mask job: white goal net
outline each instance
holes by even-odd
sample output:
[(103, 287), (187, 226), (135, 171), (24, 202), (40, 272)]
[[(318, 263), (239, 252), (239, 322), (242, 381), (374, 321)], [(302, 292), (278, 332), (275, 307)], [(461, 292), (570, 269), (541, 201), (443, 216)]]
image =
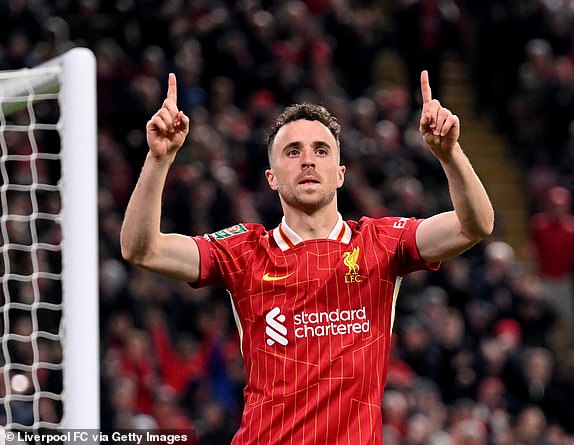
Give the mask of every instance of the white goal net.
[(35, 68), (0, 72), (0, 209), (0, 426), (6, 430), (27, 430), (99, 427), (98, 285), (97, 272), (97, 186), (95, 59), (92, 52), (83, 48), (78, 48)]

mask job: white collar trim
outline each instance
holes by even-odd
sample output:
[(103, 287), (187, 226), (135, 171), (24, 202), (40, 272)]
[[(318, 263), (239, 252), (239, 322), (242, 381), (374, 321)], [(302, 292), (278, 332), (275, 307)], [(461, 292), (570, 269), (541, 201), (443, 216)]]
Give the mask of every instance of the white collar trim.
[[(273, 237), (282, 251), (285, 251), (304, 241), (295, 231), (288, 226), (284, 216), (280, 225), (273, 230)], [(343, 219), (339, 212), (337, 222), (330, 233), (328, 234), (327, 239), (339, 241), (345, 244), (349, 244), (351, 237), (351, 230), (347, 223)]]

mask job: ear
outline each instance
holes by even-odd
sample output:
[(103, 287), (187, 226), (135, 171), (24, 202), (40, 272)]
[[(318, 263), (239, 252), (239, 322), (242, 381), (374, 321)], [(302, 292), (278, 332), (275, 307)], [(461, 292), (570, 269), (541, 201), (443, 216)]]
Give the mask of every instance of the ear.
[(265, 170), (265, 176), (271, 189), (276, 191), (278, 188), (276, 178), (272, 169), (269, 169)]
[(339, 166), (338, 175), (337, 188), (338, 188), (342, 187), (345, 178), (346, 166), (342, 165)]

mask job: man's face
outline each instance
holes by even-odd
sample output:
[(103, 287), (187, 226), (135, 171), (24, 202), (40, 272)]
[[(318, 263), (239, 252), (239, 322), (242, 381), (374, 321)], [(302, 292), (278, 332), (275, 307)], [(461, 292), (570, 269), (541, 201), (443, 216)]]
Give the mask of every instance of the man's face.
[(280, 128), (275, 137), (271, 151), (270, 160), (270, 169), (266, 171), (266, 177), (271, 188), (278, 191), (283, 204), (310, 213), (331, 203), (335, 203), (336, 190), (343, 185), (345, 168), (339, 164), (339, 150), (336, 140), (327, 127), (318, 121), (298, 120), (289, 123)]

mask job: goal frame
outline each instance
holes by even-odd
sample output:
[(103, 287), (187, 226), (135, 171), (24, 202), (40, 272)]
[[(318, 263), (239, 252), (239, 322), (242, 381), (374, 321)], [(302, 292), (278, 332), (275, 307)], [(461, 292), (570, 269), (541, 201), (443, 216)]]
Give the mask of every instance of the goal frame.
[[(78, 47), (35, 67), (18, 70), (25, 78), (26, 72), (58, 66), (59, 70), (47, 70), (46, 75), (32, 86), (34, 93), (59, 92), (60, 111), (61, 173), (62, 277), (62, 307), (61, 330), (64, 337), (62, 341), (63, 389), (62, 395), (63, 413), (61, 424), (64, 429), (100, 429), (100, 386), (98, 245), (97, 186), (97, 124), (96, 59), (92, 50)], [(21, 107), (18, 103), (8, 103), (0, 105), (6, 114)], [(3, 88), (18, 91), (23, 82), (16, 79)]]
[(60, 92), (65, 121), (62, 134), (63, 222), (63, 317), (65, 341), (64, 360), (64, 410), (63, 425), (69, 429), (98, 429), (100, 425), (99, 318), (98, 254), (97, 175), (97, 127), (96, 60), (94, 54), (86, 48), (75, 48), (64, 54), (56, 63), (62, 63), (63, 75)]

